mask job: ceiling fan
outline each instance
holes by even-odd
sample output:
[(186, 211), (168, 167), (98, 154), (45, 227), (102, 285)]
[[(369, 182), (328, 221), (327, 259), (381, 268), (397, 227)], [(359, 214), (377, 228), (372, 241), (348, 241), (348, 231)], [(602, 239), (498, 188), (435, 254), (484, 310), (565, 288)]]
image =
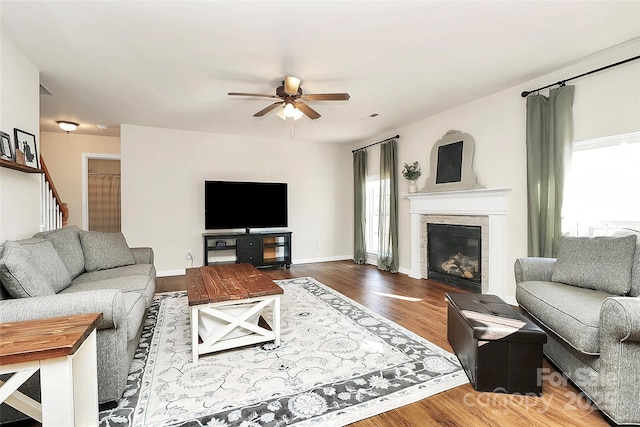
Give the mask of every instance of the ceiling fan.
[(351, 96), (347, 93), (305, 94), (303, 94), (300, 84), (300, 79), (292, 76), (286, 76), (281, 86), (277, 87), (275, 95), (233, 92), (229, 92), (228, 95), (233, 96), (253, 96), (279, 99), (279, 101), (272, 104), (254, 114), (253, 117), (261, 117), (279, 107), (282, 107), (277, 115), (284, 120), (289, 117), (293, 117), (296, 120), (305, 115), (311, 119), (318, 119), (322, 115), (301, 101), (349, 100)]

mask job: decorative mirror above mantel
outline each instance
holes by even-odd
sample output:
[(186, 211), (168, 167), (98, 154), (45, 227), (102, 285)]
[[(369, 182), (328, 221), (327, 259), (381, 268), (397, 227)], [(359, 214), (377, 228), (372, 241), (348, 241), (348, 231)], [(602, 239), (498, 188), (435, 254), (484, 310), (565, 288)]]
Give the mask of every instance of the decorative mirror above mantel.
[(421, 192), (431, 192), (465, 190), (484, 188), (478, 184), (473, 168), (473, 156), (475, 145), (474, 139), (469, 134), (454, 130), (449, 130), (432, 148), (430, 158), (430, 175), (427, 179)]

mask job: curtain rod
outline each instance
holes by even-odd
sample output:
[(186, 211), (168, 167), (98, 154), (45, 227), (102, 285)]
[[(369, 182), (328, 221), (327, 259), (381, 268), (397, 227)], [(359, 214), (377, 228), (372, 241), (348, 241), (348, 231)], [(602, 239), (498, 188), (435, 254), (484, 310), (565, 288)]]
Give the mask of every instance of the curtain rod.
[(566, 82), (591, 74), (611, 68), (620, 65), (639, 59), (640, 59), (640, 56), (636, 56), (631, 58), (599, 68), (576, 76), (554, 83), (548, 85), (540, 88), (529, 91), (523, 91), (520, 95), (524, 98), (531, 94), (550, 87), (557, 85), (561, 86), (565, 86)]
[(363, 150), (369, 147), (379, 144), (384, 143), (393, 139), (397, 139), (401, 137), (398, 135), (396, 135), (396, 136), (385, 139), (368, 145), (351, 151), (354, 153), (358, 151)]

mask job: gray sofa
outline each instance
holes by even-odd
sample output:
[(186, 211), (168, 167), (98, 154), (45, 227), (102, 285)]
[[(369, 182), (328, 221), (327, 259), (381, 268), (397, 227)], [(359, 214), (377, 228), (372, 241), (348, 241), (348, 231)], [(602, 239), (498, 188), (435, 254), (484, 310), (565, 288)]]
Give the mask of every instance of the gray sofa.
[[(121, 233), (104, 233), (83, 231), (73, 227), (35, 234), (34, 238), (17, 241), (7, 241), (0, 245), (0, 323), (95, 312), (102, 312), (104, 316), (97, 328), (98, 395), (100, 403), (116, 400), (122, 396), (135, 352), (143, 329), (146, 313), (155, 293), (155, 277), (154, 256), (152, 248), (130, 248)], [(7, 405), (2, 403), (0, 418), (2, 422), (16, 420), (25, 416)], [(34, 376), (20, 390), (32, 396), (39, 397), (38, 377)]]
[[(545, 258), (520, 258), (515, 262), (516, 298), (518, 303), (548, 334), (548, 341), (544, 348), (545, 356), (558, 368), (616, 424), (640, 425), (640, 231), (626, 230), (609, 237), (562, 237), (560, 250), (557, 259)], [(576, 396), (575, 405), (585, 401)]]

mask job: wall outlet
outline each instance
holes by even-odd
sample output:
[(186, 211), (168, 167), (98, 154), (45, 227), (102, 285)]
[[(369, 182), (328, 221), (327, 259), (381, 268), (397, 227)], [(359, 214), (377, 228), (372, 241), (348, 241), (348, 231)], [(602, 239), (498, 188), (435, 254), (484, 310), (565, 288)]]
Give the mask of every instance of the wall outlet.
[(185, 257), (186, 260), (193, 260), (193, 258), (190, 250), (188, 250)]

